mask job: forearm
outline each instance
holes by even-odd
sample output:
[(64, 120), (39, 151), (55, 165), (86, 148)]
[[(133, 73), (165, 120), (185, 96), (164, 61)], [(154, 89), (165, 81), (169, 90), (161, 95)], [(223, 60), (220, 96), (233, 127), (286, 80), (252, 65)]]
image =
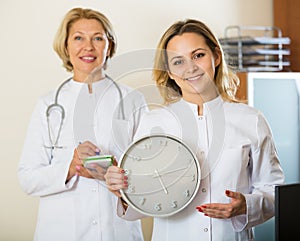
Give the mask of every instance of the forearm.
[(147, 217), (146, 215), (142, 214), (135, 210), (131, 207), (130, 206), (125, 204), (125, 208), (123, 205), (121, 198), (119, 198), (118, 201), (117, 208), (117, 212), (118, 216), (124, 219), (130, 221), (134, 221), (143, 218)]
[(68, 170), (68, 163), (61, 163), (59, 164), (54, 164), (42, 167), (35, 167), (20, 166), (18, 172), (19, 181), (23, 191), (29, 195), (39, 196), (48, 195), (60, 192), (67, 190), (71, 188), (74, 182), (70, 180), (66, 183), (67, 174)]

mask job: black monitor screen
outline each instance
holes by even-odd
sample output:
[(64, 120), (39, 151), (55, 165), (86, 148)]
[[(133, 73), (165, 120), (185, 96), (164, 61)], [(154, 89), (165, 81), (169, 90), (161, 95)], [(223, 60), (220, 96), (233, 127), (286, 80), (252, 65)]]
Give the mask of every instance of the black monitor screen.
[(289, 240), (293, 237), (298, 237), (300, 228), (300, 222), (294, 220), (299, 220), (300, 214), (300, 183), (293, 184), (289, 184), (281, 185), (275, 187), (275, 235), (276, 241), (284, 241)]

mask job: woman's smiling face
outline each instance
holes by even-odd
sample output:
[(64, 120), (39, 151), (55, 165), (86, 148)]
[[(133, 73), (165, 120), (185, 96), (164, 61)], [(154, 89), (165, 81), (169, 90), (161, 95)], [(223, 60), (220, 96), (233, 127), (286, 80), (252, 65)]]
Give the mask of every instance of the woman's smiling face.
[(79, 81), (83, 81), (96, 67), (100, 67), (100, 69), (103, 67), (110, 50), (109, 47), (109, 41), (104, 29), (101, 23), (94, 19), (80, 19), (71, 26), (68, 38), (68, 51), (70, 58), (72, 64), (74, 69), (74, 79)]
[(176, 35), (169, 41), (166, 49), (168, 58), (169, 74), (172, 79), (174, 79), (177, 84), (181, 89), (183, 98), (187, 97), (189, 99), (200, 95), (204, 100), (208, 100), (217, 97), (217, 91), (214, 82), (215, 69), (220, 63), (219, 51), (216, 49), (215, 53), (213, 53), (206, 43), (204, 37), (198, 34), (188, 32), (181, 35)]

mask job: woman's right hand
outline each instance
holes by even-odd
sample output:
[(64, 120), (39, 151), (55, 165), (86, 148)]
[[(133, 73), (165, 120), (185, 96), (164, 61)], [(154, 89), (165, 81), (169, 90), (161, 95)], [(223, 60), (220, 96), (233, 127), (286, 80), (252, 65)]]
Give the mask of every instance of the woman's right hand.
[(73, 156), (69, 169), (68, 175), (66, 181), (70, 180), (74, 175), (77, 175), (82, 176), (88, 178), (94, 178), (90, 173), (83, 165), (83, 160), (88, 157), (91, 156), (95, 155), (96, 153), (100, 151), (98, 147), (92, 143), (88, 141), (83, 142), (85, 143), (80, 144), (74, 149)]
[(104, 176), (108, 189), (117, 196), (121, 198), (120, 189), (126, 188), (128, 187), (127, 176), (124, 175), (124, 170), (117, 166), (110, 166), (107, 170), (106, 174)]

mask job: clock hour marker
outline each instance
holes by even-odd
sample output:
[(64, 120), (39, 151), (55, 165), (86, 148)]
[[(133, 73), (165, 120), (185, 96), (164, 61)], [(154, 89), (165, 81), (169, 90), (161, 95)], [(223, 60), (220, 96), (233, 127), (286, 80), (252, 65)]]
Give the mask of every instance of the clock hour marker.
[(185, 197), (189, 197), (190, 195), (190, 193), (188, 189), (186, 190), (185, 190), (183, 194), (184, 194)]
[(178, 207), (177, 206), (177, 201), (174, 201), (174, 199), (171, 203), (171, 207), (174, 208)]
[(142, 197), (140, 197), (139, 200), (139, 204), (142, 205), (145, 203), (146, 198)]
[(147, 143), (148, 144), (144, 144), (144, 149), (150, 150), (151, 148), (151, 144)]
[(195, 181), (195, 174), (193, 174), (192, 177), (191, 181)]
[(132, 156), (133, 161), (140, 161), (142, 159), (138, 156)]
[(155, 203), (154, 210), (159, 211), (161, 211), (161, 203), (157, 203), (156, 205)]
[(167, 146), (167, 140), (160, 140), (160, 145), (163, 146)]
[(127, 189), (127, 192), (130, 193), (134, 193), (135, 191), (135, 189), (133, 185), (129, 185)]

